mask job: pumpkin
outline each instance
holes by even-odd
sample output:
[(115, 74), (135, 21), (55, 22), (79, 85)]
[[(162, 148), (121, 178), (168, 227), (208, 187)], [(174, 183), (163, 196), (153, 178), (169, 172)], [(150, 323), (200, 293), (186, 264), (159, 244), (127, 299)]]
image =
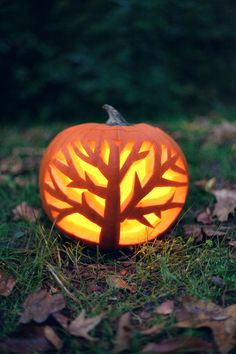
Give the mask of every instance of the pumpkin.
[(181, 150), (175, 141), (159, 128), (146, 124), (129, 125), (123, 117), (112, 107), (108, 105), (103, 105), (110, 116), (106, 124), (89, 123), (73, 126), (64, 130), (55, 137), (47, 149), (42, 160), (40, 170), (40, 193), (44, 209), (49, 217), (60, 231), (77, 240), (82, 240), (91, 245), (98, 245), (102, 249), (115, 249), (125, 246), (135, 245), (151, 240), (164, 233), (177, 218), (184, 205), (188, 188), (188, 176), (186, 160)]

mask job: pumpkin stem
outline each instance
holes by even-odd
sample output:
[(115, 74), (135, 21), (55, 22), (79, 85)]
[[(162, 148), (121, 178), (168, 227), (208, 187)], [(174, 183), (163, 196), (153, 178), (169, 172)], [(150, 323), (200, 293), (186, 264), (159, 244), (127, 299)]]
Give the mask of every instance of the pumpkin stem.
[(105, 109), (108, 114), (109, 118), (106, 122), (107, 125), (114, 126), (114, 125), (125, 126), (129, 125), (129, 124), (125, 119), (115, 108), (110, 105), (106, 104), (105, 104), (101, 107), (104, 109)]

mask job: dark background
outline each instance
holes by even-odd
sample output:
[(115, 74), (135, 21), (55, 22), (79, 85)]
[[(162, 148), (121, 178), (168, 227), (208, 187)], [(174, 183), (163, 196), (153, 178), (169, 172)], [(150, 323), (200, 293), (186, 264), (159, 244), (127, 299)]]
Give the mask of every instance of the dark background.
[(28, 122), (46, 122), (58, 120), (80, 121), (99, 120), (105, 119), (101, 107), (105, 103), (112, 104), (132, 120), (148, 120), (179, 115), (207, 114), (213, 111), (228, 109), (234, 109), (236, 88), (236, 0), (211, 0), (207, 1), (189, 0), (80, 0), (50, 0), (44, 1), (26, 0), (0, 1), (0, 72), (1, 76), (0, 89), (1, 120), (7, 122), (21, 121)]

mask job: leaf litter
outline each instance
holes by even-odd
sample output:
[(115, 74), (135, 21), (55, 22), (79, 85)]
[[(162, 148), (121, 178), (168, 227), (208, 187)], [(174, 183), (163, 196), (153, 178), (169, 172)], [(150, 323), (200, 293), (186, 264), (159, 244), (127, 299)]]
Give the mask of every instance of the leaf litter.
[(44, 323), (50, 315), (63, 309), (66, 305), (63, 297), (60, 293), (53, 295), (49, 294), (45, 289), (41, 289), (33, 293), (28, 296), (23, 304), (24, 311), (21, 315), (20, 319), (20, 323), (26, 324), (33, 320), (38, 323)]
[(130, 321), (131, 315), (129, 312), (125, 312), (127, 313), (122, 314), (118, 322), (118, 327), (115, 339), (115, 345), (113, 351), (113, 353), (119, 353), (124, 351), (129, 348), (130, 344), (131, 326)]
[(223, 222), (228, 220), (229, 214), (233, 213), (236, 208), (236, 189), (222, 189), (220, 190), (212, 190), (211, 193), (213, 193), (216, 198), (217, 201), (213, 212), (213, 217), (215, 214), (219, 220), (219, 221)]
[(183, 308), (176, 312), (177, 320), (176, 327), (187, 328), (202, 328), (206, 327), (210, 328), (213, 334), (216, 343), (221, 354), (226, 354), (230, 352), (236, 345), (236, 304), (223, 308), (213, 303), (191, 297), (184, 297), (182, 301)]
[(0, 271), (0, 296), (6, 297), (10, 296), (15, 286), (16, 282), (16, 280), (11, 276), (7, 276), (4, 272)]
[(22, 203), (12, 210), (13, 216), (13, 220), (23, 220), (27, 221), (31, 223), (35, 223), (36, 221), (40, 219), (41, 215), (41, 210), (32, 207), (25, 202), (22, 202)]

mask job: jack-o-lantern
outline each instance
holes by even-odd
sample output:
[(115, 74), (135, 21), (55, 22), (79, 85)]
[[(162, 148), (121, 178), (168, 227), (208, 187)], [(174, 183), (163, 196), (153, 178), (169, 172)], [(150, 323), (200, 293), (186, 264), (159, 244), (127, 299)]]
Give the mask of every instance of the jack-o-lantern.
[(136, 245), (153, 239), (166, 231), (179, 215), (185, 202), (188, 188), (188, 176), (186, 160), (181, 150), (174, 140), (160, 129), (146, 124), (129, 125), (121, 115), (112, 107), (108, 105), (103, 105), (110, 116), (106, 124), (87, 123), (71, 127), (58, 134), (50, 144), (43, 157), (40, 170), (40, 193), (44, 208), (49, 217), (60, 231), (78, 240), (82, 240), (92, 245), (98, 245), (103, 249), (115, 249), (124, 246)]

